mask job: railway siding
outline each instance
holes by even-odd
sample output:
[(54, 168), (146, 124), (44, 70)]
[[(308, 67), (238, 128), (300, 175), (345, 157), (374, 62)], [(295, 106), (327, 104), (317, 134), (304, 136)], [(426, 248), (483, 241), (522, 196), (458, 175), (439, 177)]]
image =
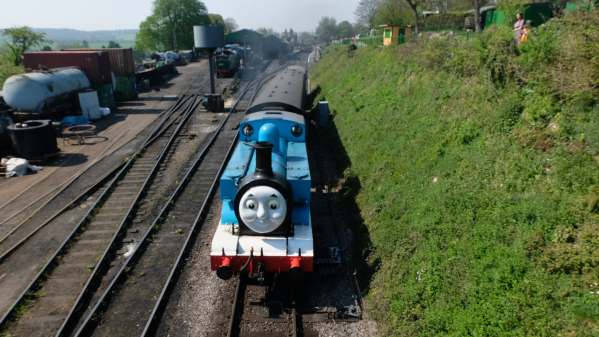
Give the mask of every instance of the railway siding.
[[(88, 214), (65, 238), (58, 241), (63, 243), (57, 252), (43, 268), (43, 283), (30, 288), (24, 288), (25, 291), (36, 291), (36, 299), (27, 305), (27, 312), (5, 328), (17, 335), (34, 335), (47, 336), (57, 330), (83, 287), (88, 287), (88, 279), (100, 272), (110, 256), (114, 240), (120, 236), (127, 220), (135, 210), (137, 204), (146, 193), (148, 187), (157, 173), (161, 163), (166, 156), (179, 132), (197, 107), (197, 99), (187, 96), (179, 106), (182, 111), (172, 110), (173, 119), (162, 132), (149, 141), (148, 148), (142, 151), (138, 158), (131, 159), (130, 164), (125, 166), (102, 190), (88, 210)], [(41, 230), (26, 241), (28, 245), (39, 243)], [(20, 247), (13, 254), (18, 255), (26, 255), (30, 253), (26, 248)], [(10, 266), (14, 261), (12, 253), (0, 267)], [(35, 278), (35, 282), (42, 281), (41, 274)], [(17, 295), (24, 290), (14, 291), (13, 296)], [(13, 277), (23, 276), (14, 272)]]
[[(153, 329), (153, 324), (162, 313), (168, 291), (192, 239), (197, 234), (197, 230), (204, 222), (210, 199), (216, 189), (218, 178), (237, 135), (237, 126), (241, 118), (241, 114), (230, 113), (225, 115), (219, 127), (214, 129), (210, 138), (198, 153), (177, 188), (166, 202), (165, 206), (156, 217), (149, 228), (145, 230), (138, 247), (116, 273), (116, 277), (104, 291), (95, 305), (85, 318), (75, 335), (112, 335), (136, 331), (140, 335), (144, 335)], [(232, 109), (236, 108), (256, 83), (254, 81), (241, 95)], [(138, 287), (138, 281), (147, 286)], [(134, 311), (135, 315), (126, 314)]]

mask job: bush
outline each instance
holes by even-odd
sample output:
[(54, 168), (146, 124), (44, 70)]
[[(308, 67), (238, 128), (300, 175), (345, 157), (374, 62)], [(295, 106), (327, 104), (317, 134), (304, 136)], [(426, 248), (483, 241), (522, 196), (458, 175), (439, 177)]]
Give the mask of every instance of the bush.
[(442, 13), (442, 14), (426, 16), (423, 20), (423, 30), (428, 31), (453, 30), (459, 31), (464, 29), (466, 15), (461, 13)]

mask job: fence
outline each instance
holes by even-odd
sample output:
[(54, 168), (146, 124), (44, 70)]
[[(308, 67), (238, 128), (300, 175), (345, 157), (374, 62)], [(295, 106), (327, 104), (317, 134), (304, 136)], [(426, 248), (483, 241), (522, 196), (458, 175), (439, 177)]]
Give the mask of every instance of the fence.
[(349, 38), (336, 40), (332, 41), (332, 44), (339, 45), (347, 45), (354, 44), (358, 47), (377, 46), (383, 46), (383, 35), (382, 35), (371, 36), (356, 38)]

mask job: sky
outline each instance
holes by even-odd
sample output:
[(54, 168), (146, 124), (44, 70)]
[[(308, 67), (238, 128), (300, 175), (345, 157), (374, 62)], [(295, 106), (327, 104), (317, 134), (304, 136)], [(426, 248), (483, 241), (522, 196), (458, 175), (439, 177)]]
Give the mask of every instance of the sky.
[[(151, 14), (153, 0), (0, 0), (0, 28), (25, 25), (38, 28), (69, 28), (85, 30), (137, 29), (141, 21)], [(253, 28), (268, 27), (280, 31), (287, 28), (292, 28), (297, 31), (313, 31), (322, 16), (333, 16), (339, 21), (346, 20), (354, 22), (354, 11), (359, 0), (203, 0), (210, 12), (220, 14), (225, 18), (230, 17), (234, 18), (241, 28)]]

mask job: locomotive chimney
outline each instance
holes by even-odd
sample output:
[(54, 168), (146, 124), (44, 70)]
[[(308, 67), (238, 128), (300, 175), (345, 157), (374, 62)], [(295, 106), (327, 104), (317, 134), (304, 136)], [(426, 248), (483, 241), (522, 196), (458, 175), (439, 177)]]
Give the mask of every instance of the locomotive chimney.
[(268, 176), (273, 176), (272, 163), (272, 154), (273, 144), (266, 142), (257, 142), (254, 146), (256, 153), (256, 174), (262, 174)]

